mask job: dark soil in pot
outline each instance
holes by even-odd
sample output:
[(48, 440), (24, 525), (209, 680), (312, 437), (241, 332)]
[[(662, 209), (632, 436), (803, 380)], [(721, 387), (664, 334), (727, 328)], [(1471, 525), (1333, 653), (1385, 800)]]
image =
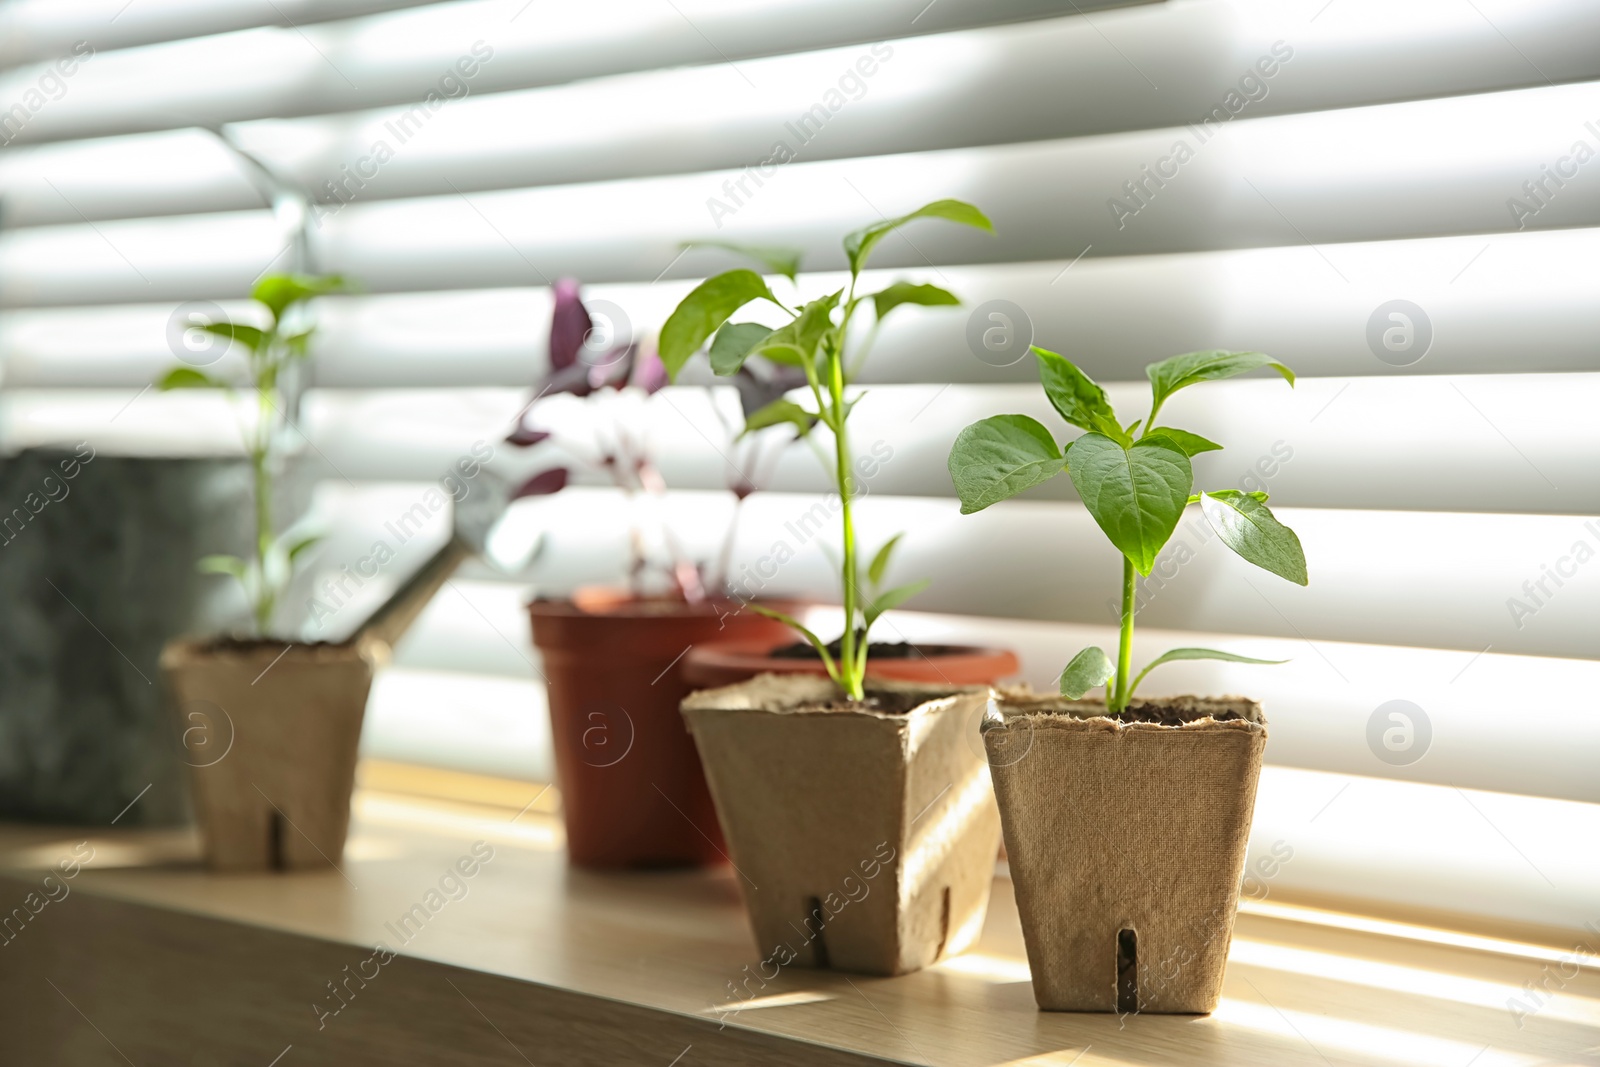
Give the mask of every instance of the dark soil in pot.
[[(900, 643), (872, 643), (869, 647), (867, 674), (876, 678), (932, 685), (991, 685), (1016, 674), (1020, 663), (1010, 651), (971, 646)], [(781, 644), (730, 639), (721, 639), (692, 650), (686, 658), (685, 675), (695, 688), (712, 688), (732, 685), (764, 673), (827, 675), (816, 649), (804, 642)], [(828, 647), (836, 657), (841, 644), (837, 639)]]

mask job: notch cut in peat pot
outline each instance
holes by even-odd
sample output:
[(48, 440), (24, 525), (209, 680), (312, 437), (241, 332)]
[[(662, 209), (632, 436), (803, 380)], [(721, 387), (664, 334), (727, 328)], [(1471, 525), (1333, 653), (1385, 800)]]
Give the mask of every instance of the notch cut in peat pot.
[(760, 952), (779, 962), (879, 975), (907, 974), (965, 950), (977, 936), (986, 910), (1000, 831), (984, 757), (968, 736), (987, 699), (988, 689), (868, 680), (865, 703), (849, 702), (826, 676), (768, 674), (733, 686), (694, 693), (683, 702), (683, 713), (699, 748)]
[(1103, 701), (1071, 700), (1011, 689), (990, 702), (981, 730), (990, 759), (1037, 1002), (1043, 1010), (1202, 1013), (1213, 1011), (1220, 997), (1266, 735), (1266, 724), (1258, 704), (1241, 698), (1173, 697), (1134, 701), (1120, 716), (1107, 717)]

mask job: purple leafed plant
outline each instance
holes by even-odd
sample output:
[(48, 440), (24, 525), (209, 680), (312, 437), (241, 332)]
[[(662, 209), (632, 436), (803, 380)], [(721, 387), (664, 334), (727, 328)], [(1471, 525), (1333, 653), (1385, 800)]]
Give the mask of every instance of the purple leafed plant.
[[(632, 389), (649, 397), (670, 383), (653, 343), (618, 339), (611, 323), (597, 327), (574, 279), (561, 279), (555, 284), (549, 343), (549, 370), (519, 414), (505, 442), (518, 447), (555, 446), (569, 463), (600, 472), (626, 494), (664, 495), (667, 487), (645, 436), (631, 420), (615, 417), (615, 409), (599, 398)], [(794, 436), (759, 433), (778, 424), (749, 418), (807, 380), (801, 370), (751, 359), (734, 379), (742, 415), (737, 425), (712, 396), (711, 403), (728, 437), (728, 488), (735, 496), (735, 511), (715, 563), (690, 561), (670, 529), (662, 528), (669, 559), (652, 562), (642, 532), (635, 527), (630, 536), (629, 585), (636, 596), (646, 593), (652, 571), (661, 571), (674, 595), (691, 603), (727, 593), (731, 556), (743, 501), (768, 481), (784, 448), (809, 430), (809, 425), (793, 424)], [(563, 394), (596, 400), (590, 438), (583, 442), (537, 424), (535, 408), (545, 398)], [(529, 477), (512, 493), (512, 499), (558, 493), (570, 483), (571, 466), (550, 466)]]

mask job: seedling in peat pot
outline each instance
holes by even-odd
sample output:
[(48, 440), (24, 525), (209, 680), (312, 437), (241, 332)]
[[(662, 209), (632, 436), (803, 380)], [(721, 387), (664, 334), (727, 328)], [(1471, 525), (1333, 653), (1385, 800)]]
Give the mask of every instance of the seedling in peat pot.
[[(862, 304), (870, 302), (878, 322), (899, 305), (959, 305), (958, 297), (937, 286), (900, 281), (872, 294), (857, 294), (859, 276), (875, 247), (892, 232), (917, 219), (938, 218), (992, 232), (990, 220), (971, 204), (949, 199), (932, 202), (908, 214), (869, 225), (846, 236), (843, 243), (850, 270), (850, 286), (792, 308), (775, 296), (762, 275), (747, 269), (728, 271), (706, 280), (685, 297), (661, 329), (660, 357), (674, 378), (693, 354), (710, 339), (709, 362), (716, 375), (734, 375), (753, 355), (803, 371), (816, 410), (782, 397), (749, 416), (747, 428), (790, 422), (804, 435), (819, 423), (834, 435), (834, 455), (830, 474), (841, 502), (842, 548), (840, 581), (845, 620), (836, 658), (822, 640), (792, 618), (752, 604), (753, 609), (780, 619), (803, 635), (817, 651), (831, 679), (853, 700), (863, 700), (870, 628), (884, 612), (905, 602), (928, 585), (926, 579), (884, 590), (878, 589), (899, 537), (889, 539), (873, 557), (868, 568), (869, 587), (863, 595), (852, 503), (856, 492), (847, 429), (848, 416), (858, 397), (846, 397), (859, 353), (846, 351), (850, 321)], [(739, 309), (761, 300), (785, 312), (791, 321), (776, 329), (756, 323), (729, 323)], [(795, 280), (799, 257), (771, 249), (739, 248), (771, 272)]]
[(956, 438), (947, 464), (965, 514), (979, 511), (1067, 471), (1089, 513), (1123, 557), (1119, 645), (1114, 663), (1101, 648), (1092, 646), (1075, 655), (1059, 676), (1060, 694), (1075, 700), (1103, 684), (1109, 715), (1125, 711), (1138, 686), (1153, 668), (1172, 661), (1205, 659), (1249, 663), (1278, 663), (1205, 648), (1177, 648), (1162, 654), (1133, 676), (1131, 662), (1136, 574), (1147, 576), (1187, 506), (1197, 504), (1221, 540), (1247, 561), (1304, 587), (1309, 581), (1299, 537), (1270, 512), (1267, 493), (1224, 489), (1195, 493), (1191, 456), (1223, 447), (1195, 433), (1156, 423), (1162, 406), (1178, 390), (1200, 382), (1224, 379), (1269, 366), (1293, 386), (1294, 373), (1280, 362), (1259, 352), (1202, 351), (1175, 356), (1147, 367), (1154, 397), (1149, 416), (1123, 426), (1101, 387), (1063, 356), (1034, 346), (1043, 387), (1055, 411), (1070, 425), (1087, 431), (1062, 449), (1046, 426), (1025, 415), (998, 415), (970, 425)]

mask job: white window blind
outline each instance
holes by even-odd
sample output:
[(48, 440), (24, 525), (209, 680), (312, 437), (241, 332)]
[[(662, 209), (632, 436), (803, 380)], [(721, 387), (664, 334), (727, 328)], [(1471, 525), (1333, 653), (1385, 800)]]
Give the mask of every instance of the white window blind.
[[(1009, 644), (1042, 688), (1078, 646), (1109, 640), (1116, 575), (1102, 540), (1063, 479), (976, 517), (959, 517), (944, 465), (951, 440), (969, 421), (1003, 411), (1046, 415), (1030, 361), (994, 367), (968, 345), (969, 308), (999, 298), (1025, 309), (1035, 341), (1073, 357), (1122, 404), (1138, 406), (1146, 362), (1206, 346), (1266, 350), (1297, 370), (1299, 384), (1237, 379), (1174, 399), (1174, 416), (1229, 449), (1195, 461), (1201, 478), (1265, 488), (1306, 545), (1311, 587), (1279, 587), (1183, 524), (1176, 577), (1147, 584), (1140, 620), (1147, 649), (1199, 642), (1294, 662), (1274, 669), (1191, 663), (1162, 669), (1161, 688), (1252, 693), (1264, 701), (1273, 727), (1252, 848), (1294, 847), (1278, 883), (1291, 896), (1571, 930), (1596, 917), (1600, 799), (1600, 422), (1600, 8), (1581, 3), (1180, 0), (1136, 6), (1047, 1), (620, 0), (555, 8), (516, 1), (221, 4), (202, 0), (64, 5), (26, 0), (0, 9), (0, 441), (7, 449), (93, 436), (115, 452), (211, 452), (235, 447), (231, 417), (211, 396), (139, 394), (172, 360), (167, 323), (184, 300), (238, 308), (254, 277), (287, 264), (293, 233), (227, 139), (312, 198), (314, 261), (359, 280), (363, 294), (324, 300), (303, 424), (329, 499), (355, 509), (414, 492), (479, 439), (496, 441), (542, 371), (551, 280), (574, 275), (645, 334), (699, 278), (733, 261), (680, 243), (709, 238), (804, 248), (807, 291), (827, 291), (843, 266), (838, 233), (944, 195), (971, 200), (993, 217), (997, 237), (929, 226), (883, 242), (878, 274), (940, 283), (969, 304), (890, 320), (865, 371), (855, 440), (890, 450), (860, 515), (869, 540), (906, 528), (901, 565), (935, 584), (891, 625), (907, 637)], [(532, 777), (550, 772), (541, 693), (521, 605), (529, 586), (476, 567), (429, 608), (374, 694), (368, 750)], [(638, 409), (671, 487), (666, 513), (692, 554), (714, 553), (732, 506), (703, 388), (669, 388)], [(548, 532), (541, 590), (615, 579), (625, 551), (626, 502), (593, 482), (518, 508), (516, 522)], [(734, 567), (755, 566), (827, 486), (813, 456), (796, 447), (745, 509)], [(1429, 733), (1420, 760), (1384, 759), (1370, 724), (1395, 699), (1420, 707)], [(775, 585), (825, 602), (832, 590), (825, 555), (804, 544)], [(1412, 348), (1385, 348), (1386, 305), (1410, 302)]]

